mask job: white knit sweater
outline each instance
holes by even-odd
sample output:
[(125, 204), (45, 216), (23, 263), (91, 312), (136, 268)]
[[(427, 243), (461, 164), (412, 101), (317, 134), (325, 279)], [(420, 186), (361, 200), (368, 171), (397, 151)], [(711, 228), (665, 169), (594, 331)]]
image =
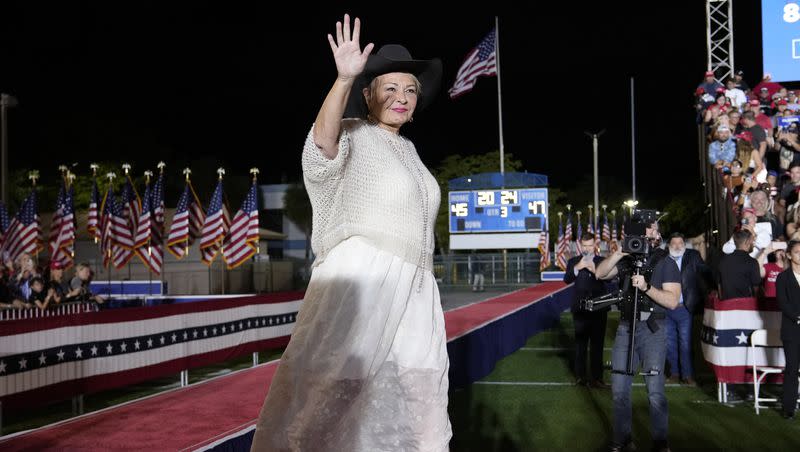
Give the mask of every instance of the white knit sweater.
[(374, 245), (424, 269), (431, 270), (434, 245), (433, 229), (440, 202), (440, 192), (437, 182), (421, 161), (413, 144), (403, 137), (359, 119), (343, 119), (337, 157), (332, 160), (326, 158), (313, 141), (313, 125), (306, 140), (302, 156), (302, 163), (305, 183), (313, 209), (311, 245), (316, 257), (314, 267), (322, 262), (330, 250), (340, 242), (352, 236), (362, 236)]

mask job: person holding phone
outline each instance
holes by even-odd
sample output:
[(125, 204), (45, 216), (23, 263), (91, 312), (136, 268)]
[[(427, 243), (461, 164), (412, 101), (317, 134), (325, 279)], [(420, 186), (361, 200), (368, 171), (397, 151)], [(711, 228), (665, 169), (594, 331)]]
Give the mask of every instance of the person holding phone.
[[(571, 309), (575, 331), (575, 341), (576, 345), (574, 370), (577, 385), (587, 385), (594, 388), (607, 389), (611, 386), (603, 381), (603, 354), (608, 308), (592, 312), (584, 311), (579, 308), (580, 300), (596, 297), (607, 293), (605, 282), (596, 278), (595, 272), (596, 266), (604, 259), (600, 256), (595, 255), (595, 236), (590, 233), (584, 233), (579, 239), (579, 250), (581, 254), (572, 258), (568, 262), (563, 281), (568, 284), (575, 283), (574, 298)], [(590, 343), (589, 361), (590, 375), (586, 375), (586, 359)]]
[[(754, 238), (753, 247), (750, 256), (757, 259), (761, 251), (767, 248), (773, 240), (771, 223), (767, 222), (758, 222), (755, 209), (751, 208), (744, 208), (742, 212), (739, 229), (748, 230)], [(725, 254), (731, 254), (737, 249), (733, 236), (723, 245), (722, 249)]]
[(786, 242), (772, 242), (771, 249), (774, 250), (767, 255), (767, 262), (763, 264), (764, 273), (763, 286), (763, 293), (764, 297), (774, 299), (776, 296), (776, 286), (777, 276), (787, 268), (786, 253)]

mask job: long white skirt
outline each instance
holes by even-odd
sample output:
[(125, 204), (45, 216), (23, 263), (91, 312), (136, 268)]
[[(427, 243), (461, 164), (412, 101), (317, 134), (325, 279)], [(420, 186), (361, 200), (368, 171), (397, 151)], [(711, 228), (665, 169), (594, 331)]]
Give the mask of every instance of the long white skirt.
[(446, 451), (452, 434), (447, 411), (448, 367), (444, 321), (438, 288), (432, 273), (372, 246), (363, 238), (353, 237), (337, 245), (313, 272), (290, 342), (282, 358), (259, 418), (253, 442), (253, 451)]

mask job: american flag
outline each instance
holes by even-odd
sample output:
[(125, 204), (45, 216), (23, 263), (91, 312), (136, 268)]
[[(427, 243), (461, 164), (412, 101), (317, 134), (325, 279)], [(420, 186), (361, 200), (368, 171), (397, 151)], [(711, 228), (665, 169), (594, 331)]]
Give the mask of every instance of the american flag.
[(594, 252), (597, 256), (600, 254), (599, 239), (599, 233), (598, 229), (595, 224), (594, 218), (590, 215), (588, 223), (588, 228), (587, 232), (594, 236), (595, 242)]
[(167, 240), (167, 248), (169, 252), (179, 259), (183, 258), (188, 252), (188, 248), (193, 244), (194, 240), (200, 236), (200, 232), (206, 217), (201, 204), (192, 186), (191, 182), (187, 180), (184, 190), (178, 202)]
[(564, 239), (566, 246), (566, 250), (565, 255), (566, 259), (571, 258), (571, 249), (570, 249), (572, 238), (572, 228), (571, 213), (568, 212), (567, 218), (566, 229), (564, 235)]
[(143, 198), (141, 212), (138, 218), (136, 235), (135, 236), (134, 247), (137, 251), (141, 247), (145, 247), (149, 246), (151, 235), (151, 215), (152, 211), (150, 197), (151, 199), (150, 184), (147, 180)]
[(165, 186), (164, 179), (164, 174), (162, 170), (153, 189), (152, 196), (152, 202), (151, 206), (153, 209), (153, 213), (156, 225), (158, 226), (162, 239), (163, 237), (165, 218), (165, 213), (164, 190)]
[[(64, 201), (66, 196), (65, 189), (65, 183), (63, 179), (59, 186), (56, 198), (56, 204), (51, 221), (51, 226), (48, 240), (50, 255), (51, 253), (51, 260), (54, 256), (53, 252), (54, 250), (53, 245), (55, 245), (55, 241), (60, 231), (61, 219), (64, 208)], [(57, 245), (55, 249), (58, 249)]]
[(210, 201), (202, 231), (200, 242), (201, 257), (203, 262), (210, 265), (216, 257), (220, 249), (229, 230), (230, 224), (230, 217), (228, 207), (224, 200), (223, 183), (220, 178)]
[[(162, 170), (154, 186), (151, 194), (152, 224), (151, 251), (150, 251), (152, 267), (157, 274), (160, 274), (163, 262), (164, 250), (165, 213), (164, 192), (165, 185), (163, 172)], [(156, 263), (158, 268), (156, 271)]]
[(15, 260), (21, 253), (27, 253), (32, 255), (37, 253), (42, 249), (40, 238), (41, 231), (39, 221), (37, 195), (34, 187), (28, 196), (24, 201), (18, 213), (11, 221), (6, 230), (2, 247), (0, 247), (0, 253), (7, 252), (10, 259)]
[(254, 180), (241, 207), (236, 213), (232, 221), (223, 251), (223, 257), (229, 269), (232, 269), (240, 265), (253, 256), (257, 251), (259, 236), (259, 219), (257, 197), (257, 187)]
[(57, 197), (56, 208), (53, 215), (49, 239), (49, 250), (51, 258), (51, 264), (57, 262), (65, 269), (73, 266), (75, 233), (74, 200), (74, 187), (65, 188), (62, 182)]
[(134, 244), (134, 238), (122, 214), (122, 210), (117, 202), (113, 189), (113, 185), (109, 182), (108, 190), (103, 200), (101, 208), (102, 212), (100, 216), (100, 241), (101, 251), (103, 255), (103, 264), (107, 268), (112, 260), (112, 253), (119, 248), (123, 248), (132, 249)]
[(136, 237), (138, 230), (138, 221), (141, 214), (141, 201), (133, 185), (130, 175), (126, 175), (126, 181), (122, 188), (121, 199), (122, 219), (124, 223), (127, 235), (131, 238), (132, 246), (119, 240), (113, 248), (113, 261), (115, 268), (119, 269), (124, 267), (130, 261), (134, 255), (134, 250), (136, 246)]
[(455, 98), (464, 93), (469, 91), (474, 87), (476, 80), (479, 76), (492, 76), (497, 74), (496, 59), (496, 50), (495, 46), (496, 38), (496, 29), (492, 29), (489, 33), (467, 56), (464, 62), (458, 71), (454, 85), (449, 91), (450, 97)]
[(604, 221), (602, 231), (602, 240), (606, 242), (610, 241), (611, 240), (611, 236), (610, 227), (608, 221), (607, 214), (608, 213), (604, 212)]
[(100, 205), (100, 199), (96, 177), (93, 180), (89, 204), (87, 222), (87, 230), (89, 237), (93, 237), (96, 241), (100, 240), (100, 234), (98, 210)]
[(9, 226), (10, 220), (7, 209), (4, 203), (0, 200), (0, 246), (1, 248), (4, 240), (5, 234)]
[(543, 271), (550, 266), (549, 236), (549, 232), (543, 231), (540, 234), (540, 239), (538, 249), (541, 255), (540, 262), (540, 272)]
[[(141, 213), (139, 217), (135, 252), (146, 266), (156, 274), (160, 276), (163, 260), (163, 172), (157, 180), (151, 192), (149, 182), (146, 186)], [(161, 210), (160, 223), (158, 210)]]
[(566, 270), (567, 264), (568, 259), (566, 255), (568, 251), (569, 244), (563, 231), (562, 224), (559, 217), (559, 227), (557, 243), (556, 258), (556, 264), (562, 271)]
[(617, 227), (616, 216), (614, 216), (613, 226), (611, 230), (611, 240), (609, 250), (613, 252), (614, 251), (616, 251), (618, 245), (617, 242)]

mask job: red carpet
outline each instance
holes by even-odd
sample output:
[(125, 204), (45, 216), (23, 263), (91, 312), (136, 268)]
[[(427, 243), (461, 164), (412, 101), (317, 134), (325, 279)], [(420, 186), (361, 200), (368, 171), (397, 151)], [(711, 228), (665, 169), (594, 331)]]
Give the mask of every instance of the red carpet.
[[(278, 362), (271, 362), (252, 369), (240, 371), (234, 374), (130, 403), (17, 435), (5, 440), (0, 439), (0, 450), (7, 451), (76, 450), (140, 450), (159, 451), (193, 449), (213, 442), (226, 435), (251, 425), (257, 418)], [(510, 313), (563, 287), (562, 283), (545, 283), (444, 313), (448, 339), (458, 337), (492, 320)]]
[(481, 302), (445, 312), (446, 332), (448, 340), (461, 336), (485, 324), (515, 311), (562, 288), (567, 285), (560, 282), (546, 282), (533, 287), (520, 290)]

